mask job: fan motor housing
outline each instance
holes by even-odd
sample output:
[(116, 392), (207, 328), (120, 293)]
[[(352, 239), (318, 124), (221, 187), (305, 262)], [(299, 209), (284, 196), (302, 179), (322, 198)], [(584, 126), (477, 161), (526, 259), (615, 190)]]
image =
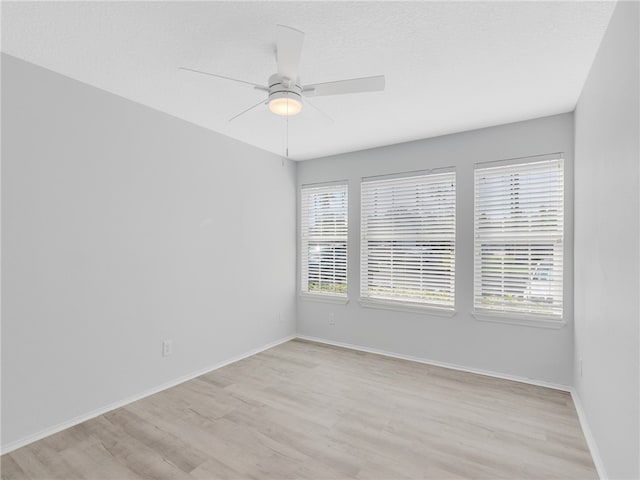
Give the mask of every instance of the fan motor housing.
[(290, 79), (282, 77), (278, 74), (274, 74), (269, 79), (269, 101), (278, 98), (293, 98), (301, 102), (302, 100), (302, 87), (296, 82)]

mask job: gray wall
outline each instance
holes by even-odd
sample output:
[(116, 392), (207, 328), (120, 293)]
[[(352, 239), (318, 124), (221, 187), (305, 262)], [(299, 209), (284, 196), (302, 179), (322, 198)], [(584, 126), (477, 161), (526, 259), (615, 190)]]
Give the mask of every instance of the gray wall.
[[(437, 361), (455, 365), (564, 385), (571, 385), (573, 365), (573, 272), (572, 257), (573, 231), (573, 116), (571, 113), (495, 127), (302, 162), (298, 166), (298, 185), (348, 179), (350, 200), (349, 213), (348, 277), (349, 303), (344, 305), (322, 303), (298, 298), (298, 332), (303, 335)], [(473, 163), (543, 154), (564, 151), (565, 165), (565, 257), (564, 296), (566, 327), (554, 329), (480, 321), (472, 317), (473, 259)], [(452, 318), (423, 314), (365, 308), (359, 305), (359, 275), (360, 177), (455, 165), (457, 169), (456, 304), (457, 314)], [(335, 325), (328, 324), (332, 313), (335, 318)]]
[(640, 148), (639, 43), (640, 7), (637, 2), (618, 2), (575, 111), (575, 140), (576, 148), (575, 183), (575, 324), (575, 386), (582, 403), (607, 474), (612, 478), (640, 478), (639, 399), (640, 246)]
[[(282, 158), (3, 54), (2, 68), (2, 441), (5, 446), (41, 430), (295, 333), (295, 165)], [(162, 339), (173, 339), (173, 356), (161, 357)]]

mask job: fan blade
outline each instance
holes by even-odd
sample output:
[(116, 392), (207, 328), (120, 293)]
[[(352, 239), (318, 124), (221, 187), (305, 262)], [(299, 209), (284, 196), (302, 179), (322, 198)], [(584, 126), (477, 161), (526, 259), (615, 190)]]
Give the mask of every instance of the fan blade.
[(308, 100), (310, 99), (306, 99), (304, 102), (305, 105), (309, 105), (317, 111), (330, 123), (334, 123), (334, 119), (322, 110), (315, 105)]
[(250, 85), (257, 89), (261, 90), (268, 91), (268, 87), (250, 82), (233, 78), (211, 73), (207, 72), (184, 67), (179, 67), (179, 70), (187, 71), (210, 76), (223, 79), (245, 84)]
[(241, 116), (259, 106), (268, 103), (264, 100), (261, 100), (261, 101), (254, 105), (246, 109), (234, 116), (229, 119), (228, 118), (228, 122), (231, 122)]
[(304, 38), (304, 33), (296, 29), (282, 25), (277, 25), (277, 60), (278, 74), (283, 77), (291, 79), (295, 82), (298, 81), (298, 73), (300, 60)]
[(359, 78), (308, 85), (304, 86), (302, 92), (306, 96), (321, 96), (334, 95), (378, 91), (382, 91), (385, 87), (385, 79), (384, 75)]

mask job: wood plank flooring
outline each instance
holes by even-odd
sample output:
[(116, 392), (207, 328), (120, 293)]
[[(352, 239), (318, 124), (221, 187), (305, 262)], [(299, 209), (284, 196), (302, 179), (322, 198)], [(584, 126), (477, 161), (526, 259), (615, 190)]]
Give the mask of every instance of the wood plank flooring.
[(100, 416), (1, 457), (2, 479), (322, 479), (479, 478), (504, 479), (597, 478), (569, 393), (298, 340), (294, 340)]

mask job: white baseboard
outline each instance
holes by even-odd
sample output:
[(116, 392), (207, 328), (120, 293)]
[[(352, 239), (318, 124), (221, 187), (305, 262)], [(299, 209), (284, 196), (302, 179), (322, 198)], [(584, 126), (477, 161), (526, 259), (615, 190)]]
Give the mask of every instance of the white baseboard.
[(297, 338), (324, 344), (336, 346), (369, 353), (431, 365), (503, 379), (515, 381), (554, 389), (569, 392), (571, 395), (585, 439), (596, 468), (598, 475), (601, 480), (606, 480), (610, 477), (608, 477), (594, 437), (589, 426), (584, 408), (582, 404), (581, 400), (574, 387), (521, 377), (478, 369), (465, 367), (453, 364), (380, 350), (342, 342), (338, 342), (310, 336), (298, 334)]
[(290, 335), (246, 352), (242, 354), (223, 361), (216, 364), (185, 375), (134, 395), (125, 398), (50, 427), (44, 429), (2, 446), (0, 449), (0, 454), (5, 454), (39, 440), (88, 420), (146, 397), (175, 386), (197, 377), (241, 360), (296, 338), (296, 335)]
[(598, 475), (601, 480), (605, 480), (609, 478), (607, 475), (597, 444), (588, 423), (586, 414), (581, 400), (576, 390), (572, 386), (571, 390), (571, 394), (585, 439), (596, 468)]
[(553, 389), (567, 392), (571, 392), (571, 387), (564, 385), (523, 377), (479, 369), (467, 367), (429, 359), (407, 355), (346, 343), (333, 341), (305, 335), (298, 334), (296, 337), (300, 339), (336, 346), (359, 351), (425, 364), (471, 373), (502, 379), (524, 383)]
[(226, 360), (175, 379), (121, 400), (99, 408), (42, 430), (5, 445), (0, 450), (0, 454), (5, 454), (88, 420), (192, 379), (266, 350), (295, 338), (386, 356), (461, 371), (551, 388), (571, 393), (585, 437), (599, 475), (602, 480), (607, 478), (596, 444), (587, 423), (585, 413), (578, 395), (572, 387), (500, 373), (466, 367), (433, 360), (390, 352), (342, 342), (337, 342), (305, 335), (290, 335)]
[(461, 371), (472, 373), (550, 388), (571, 393), (572, 398), (585, 439), (596, 468), (598, 475), (601, 480), (606, 480), (610, 477), (608, 477), (594, 437), (588, 424), (586, 414), (579, 396), (574, 387), (500, 373), (478, 369), (465, 367), (453, 364), (380, 350), (342, 342), (338, 342), (310, 336), (297, 334), (297, 338), (324, 344), (336, 346), (369, 353), (431, 365)]

